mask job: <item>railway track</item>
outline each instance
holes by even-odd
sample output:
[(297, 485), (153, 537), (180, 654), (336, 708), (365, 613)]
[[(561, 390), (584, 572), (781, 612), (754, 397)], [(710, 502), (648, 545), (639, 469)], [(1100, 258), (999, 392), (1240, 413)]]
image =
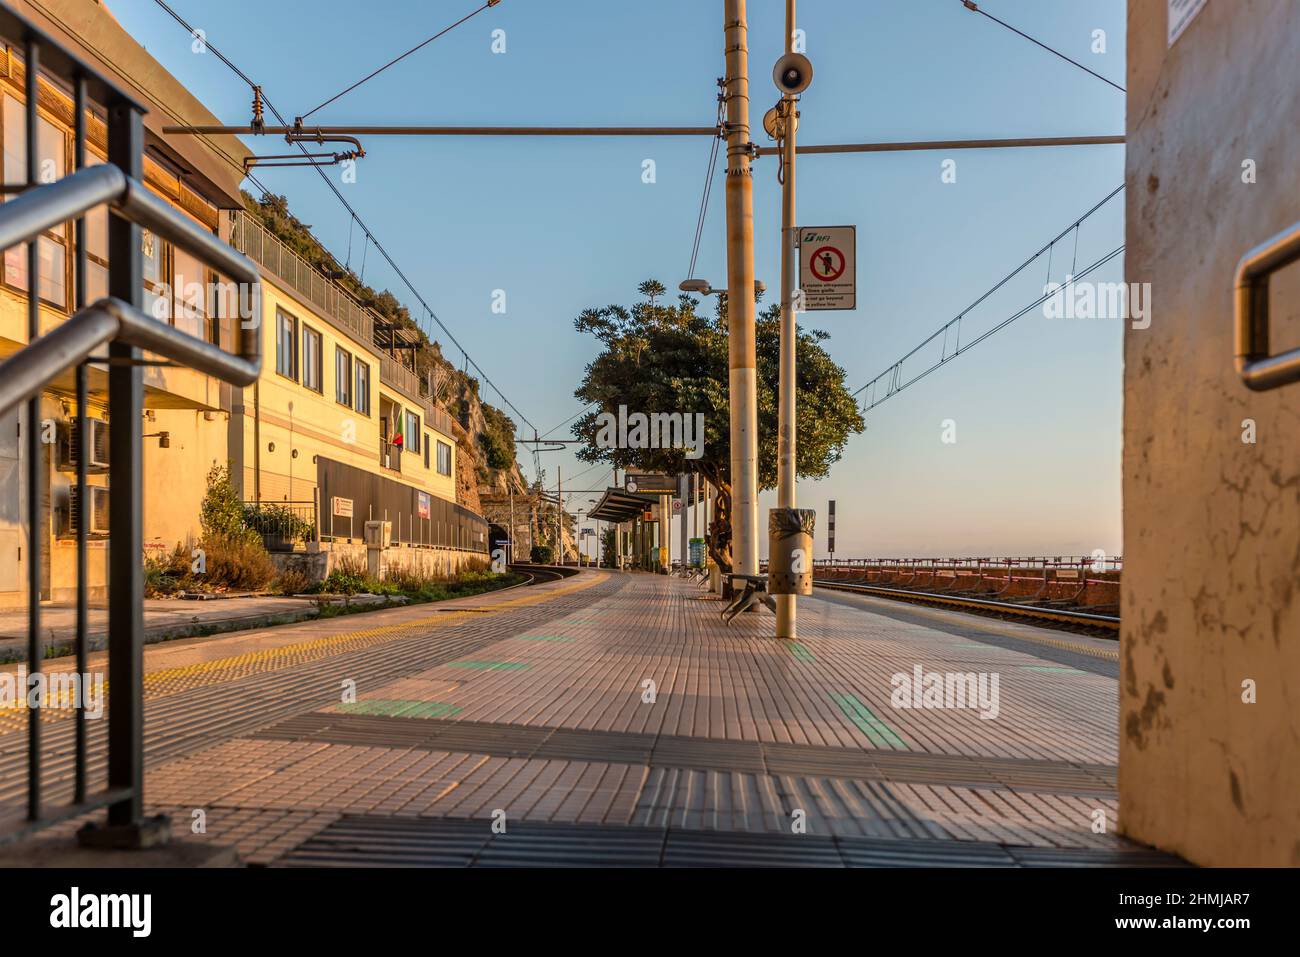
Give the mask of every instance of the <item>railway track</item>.
[(1118, 638), (1120, 617), (1059, 607), (1000, 601), (963, 594), (946, 594), (830, 580), (814, 580), (814, 587), (848, 592), (936, 607), (945, 607), (1005, 620), (1022, 621), (1099, 637)]

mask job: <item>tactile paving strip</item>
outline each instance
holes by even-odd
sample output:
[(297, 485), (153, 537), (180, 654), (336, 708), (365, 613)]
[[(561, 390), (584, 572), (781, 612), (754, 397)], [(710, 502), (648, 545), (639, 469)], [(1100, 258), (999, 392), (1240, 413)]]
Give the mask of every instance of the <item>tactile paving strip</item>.
[(849, 778), (952, 786), (1017, 788), (1039, 792), (1111, 797), (1116, 793), (1116, 767), (1051, 761), (843, 748), (647, 734), (595, 731), (462, 721), (316, 712), (293, 717), (257, 733), (257, 738), (385, 747), (402, 747), (515, 757), (585, 760), (729, 772)]
[(504, 833), (495, 833), (491, 819), (408, 819), (366, 816), (344, 816), (274, 862), (281, 867), (466, 867), (470, 866), (683, 867), (921, 867), (1182, 866), (1178, 858), (1142, 848), (1107, 850), (1032, 848), (981, 843), (843, 838), (815, 835), (776, 835), (662, 828), (506, 823)]

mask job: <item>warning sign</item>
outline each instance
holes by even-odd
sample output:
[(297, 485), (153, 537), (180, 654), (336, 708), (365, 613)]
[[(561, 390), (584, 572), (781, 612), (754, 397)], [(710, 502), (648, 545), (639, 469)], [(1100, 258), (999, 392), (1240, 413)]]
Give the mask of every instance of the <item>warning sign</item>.
[(856, 226), (834, 226), (830, 227), (800, 227), (799, 234), (801, 311), (836, 310), (850, 310), (856, 308)]

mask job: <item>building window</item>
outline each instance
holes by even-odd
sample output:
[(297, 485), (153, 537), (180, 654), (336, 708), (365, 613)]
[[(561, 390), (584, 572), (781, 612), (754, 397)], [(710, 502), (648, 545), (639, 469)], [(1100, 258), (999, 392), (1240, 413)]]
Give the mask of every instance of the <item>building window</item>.
[[(67, 251), (70, 240), (68, 223), (45, 231), (38, 243), (39, 292), (40, 298), (62, 309), (68, 306), (69, 269)], [(6, 185), (26, 184), (26, 108), (24, 103), (6, 94), (3, 104), (3, 174)], [(38, 173), (40, 182), (52, 183), (63, 177), (67, 171), (69, 148), (69, 134), (42, 116), (38, 118)], [(27, 260), (27, 244), (10, 247), (4, 254), (4, 281), (24, 291), (28, 289)]]
[(421, 450), (420, 420), (419, 416), (409, 410), (405, 410), (405, 424), (406, 446), (412, 452), (417, 453)]
[(207, 270), (197, 258), (175, 247), (172, 251), (173, 269), (173, 288), (174, 304), (172, 324), (178, 329), (197, 338), (210, 340), (211, 332), (208, 325), (207, 291), (209, 287)]
[(336, 347), (336, 402), (352, 408), (352, 355), (342, 348)]
[(323, 392), (322, 379), (322, 341), (320, 333), (304, 325), (302, 340), (302, 385), (319, 393)]
[(438, 440), (437, 445), (437, 473), (447, 476), (451, 476), (452, 464), (452, 450), (451, 446)]
[(171, 302), (164, 284), (168, 274), (166, 264), (167, 244), (149, 230), (141, 230), (141, 241), (142, 265), (144, 279), (143, 306), (144, 312), (165, 323), (171, 319)]
[(424, 436), (424, 467), (426, 470), (430, 468), (430, 436), (426, 433)]
[(280, 310), (277, 310), (277, 350), (276, 369), (278, 373), (291, 379), (297, 380), (297, 320)]
[(371, 411), (370, 398), (370, 366), (358, 359), (355, 363), (355, 371), (354, 410), (369, 417)]

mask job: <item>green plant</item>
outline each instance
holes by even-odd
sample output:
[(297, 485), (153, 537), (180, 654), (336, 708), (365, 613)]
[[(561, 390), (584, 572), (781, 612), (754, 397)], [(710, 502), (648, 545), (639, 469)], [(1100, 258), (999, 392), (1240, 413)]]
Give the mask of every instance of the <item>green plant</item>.
[(200, 523), (203, 539), (208, 542), (217, 539), (252, 541), (259, 537), (258, 532), (247, 524), (244, 506), (235, 490), (228, 465), (214, 464), (208, 472), (206, 478), (207, 489), (200, 507)]
[(278, 503), (243, 503), (241, 507), (243, 524), (265, 538), (273, 536), (279, 537), (289, 542), (311, 540), (315, 538), (315, 524), (301, 517), (292, 507)]
[(273, 583), (273, 587), (283, 595), (294, 595), (305, 594), (312, 588), (314, 583), (307, 574), (296, 568), (286, 568), (279, 573)]
[[(585, 378), (574, 396), (597, 406), (574, 422), (573, 434), (584, 441), (577, 454), (581, 460), (669, 475), (693, 471), (704, 475), (719, 494), (707, 541), (710, 555), (723, 570), (731, 569), (731, 495), (728, 355), (730, 346), (724, 301), (713, 318), (696, 314), (697, 300), (683, 294), (673, 302), (658, 302), (665, 292), (663, 285), (652, 280), (638, 287), (643, 299), (629, 307), (616, 305), (584, 310), (574, 322), (578, 331), (592, 335), (604, 349), (586, 368)], [(797, 476), (814, 480), (826, 477), (852, 435), (865, 430), (862, 414), (844, 382), (845, 374), (824, 349), (825, 332), (800, 327), (797, 331)], [(773, 305), (756, 316), (757, 401), (759, 446), (758, 485), (763, 490), (776, 485), (780, 309)], [(631, 412), (703, 416), (703, 436), (697, 436), (689, 459), (687, 449), (662, 443), (649, 447), (618, 447), (596, 440), (623, 405)]]
[(254, 591), (265, 589), (276, 576), (275, 566), (259, 538), (213, 536), (204, 538), (202, 545), (206, 567), (202, 573), (187, 578), (183, 584), (210, 589), (228, 588), (237, 590)]
[(530, 559), (533, 563), (540, 564), (550, 564), (553, 558), (554, 553), (552, 547), (548, 545), (534, 545), (531, 550), (530, 555)]

